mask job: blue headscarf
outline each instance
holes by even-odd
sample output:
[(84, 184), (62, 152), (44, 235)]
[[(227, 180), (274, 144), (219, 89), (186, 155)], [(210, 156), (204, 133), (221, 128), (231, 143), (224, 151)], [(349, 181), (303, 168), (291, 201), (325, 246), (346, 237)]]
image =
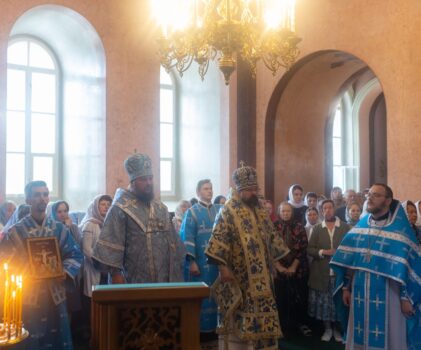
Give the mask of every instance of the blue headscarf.
[(54, 202), (51, 207), (51, 216), (53, 220), (58, 221), (60, 221), (57, 218), (57, 213), (58, 207), (62, 204), (64, 204), (69, 212), (69, 205), (66, 201), (62, 200), (57, 200), (59, 201)]

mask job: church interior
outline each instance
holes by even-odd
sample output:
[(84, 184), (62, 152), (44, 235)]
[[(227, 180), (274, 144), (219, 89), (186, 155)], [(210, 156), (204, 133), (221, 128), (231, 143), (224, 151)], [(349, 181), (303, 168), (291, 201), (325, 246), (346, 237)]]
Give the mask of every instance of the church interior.
[[(256, 168), (260, 193), (275, 204), (284, 201), (292, 184), (300, 184), (305, 190), (329, 196), (333, 186), (362, 191), (374, 183), (388, 183), (397, 199), (418, 201), (421, 197), (421, 177), (418, 166), (421, 162), (421, 117), (421, 0), (374, 0), (368, 1), (296, 0), (296, 33), (301, 39), (298, 56), (290, 69), (280, 68), (274, 75), (259, 61), (255, 78), (240, 58), (227, 86), (216, 62), (212, 61), (202, 82), (195, 62), (181, 77), (175, 69), (168, 73), (161, 67), (156, 37), (157, 25), (151, 15), (150, 0), (1, 0), (0, 43), (0, 201), (24, 202), (24, 187), (27, 182), (42, 177), (50, 187), (50, 200), (66, 199), (75, 211), (84, 211), (99, 192), (114, 195), (117, 188), (126, 188), (129, 182), (122, 163), (131, 154), (138, 152), (149, 155), (152, 161), (155, 194), (173, 211), (180, 200), (195, 197), (197, 181), (211, 178), (214, 195), (227, 195), (232, 184), (232, 174), (242, 161)], [(333, 343), (332, 348), (343, 348)]]

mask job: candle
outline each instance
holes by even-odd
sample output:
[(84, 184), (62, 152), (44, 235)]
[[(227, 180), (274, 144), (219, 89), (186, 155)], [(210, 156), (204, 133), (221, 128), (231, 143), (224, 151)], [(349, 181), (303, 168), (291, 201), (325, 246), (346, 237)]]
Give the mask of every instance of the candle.
[(5, 279), (4, 289), (3, 324), (3, 328), (0, 329), (0, 344), (8, 344), (10, 340), (14, 341), (22, 336), (22, 329), (23, 321), (22, 323), (23, 300), (23, 280), (22, 275), (11, 275), (9, 279), (8, 269), (8, 265), (4, 263)]
[[(12, 306), (11, 304), (12, 312), (12, 325), (16, 325), (16, 319), (17, 321), (16, 314), (16, 290), (13, 290), (12, 293)], [(16, 330), (16, 327), (15, 328)]]
[(18, 298), (17, 302), (18, 308), (18, 312), (17, 327), (18, 335), (19, 337), (21, 333), (22, 323), (22, 281), (22, 277), (20, 274), (19, 278), (18, 291)]
[(4, 262), (5, 280), (4, 299), (3, 315), (3, 319), (4, 327), (6, 327), (7, 321), (7, 317), (8, 299), (8, 283), (9, 285), (8, 276), (8, 264)]

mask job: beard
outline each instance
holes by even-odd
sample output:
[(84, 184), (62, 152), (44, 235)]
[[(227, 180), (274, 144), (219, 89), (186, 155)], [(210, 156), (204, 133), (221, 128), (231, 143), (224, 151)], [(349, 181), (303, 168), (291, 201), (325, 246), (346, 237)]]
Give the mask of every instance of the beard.
[(384, 208), (384, 206), (382, 206), (370, 207), (370, 206), (369, 202), (366, 209), (366, 211), (371, 214), (376, 214), (382, 212)]
[(151, 192), (145, 192), (137, 193), (136, 196), (141, 202), (145, 202), (148, 203), (152, 201), (154, 197), (154, 195), (153, 191)]
[(252, 195), (252, 196), (246, 199), (243, 199), (243, 202), (247, 205), (251, 207), (255, 207), (259, 206), (259, 200), (257, 196), (256, 195)]

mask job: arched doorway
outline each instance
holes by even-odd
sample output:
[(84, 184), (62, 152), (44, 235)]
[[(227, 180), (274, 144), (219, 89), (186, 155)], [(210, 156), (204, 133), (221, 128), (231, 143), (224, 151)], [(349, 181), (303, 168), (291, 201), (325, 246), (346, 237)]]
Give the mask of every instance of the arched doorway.
[[(381, 84), (375, 74), (365, 62), (350, 54), (341, 51), (327, 50), (310, 54), (302, 59), (280, 80), (271, 97), (266, 115), (265, 136), (265, 196), (279, 202), (285, 198), (288, 187), (293, 183), (301, 183), (306, 190), (327, 194), (338, 179), (342, 179), (344, 187), (358, 190), (369, 186), (374, 171), (371, 165), (377, 148), (386, 149), (385, 133), (379, 131), (376, 143), (372, 144), (374, 130), (370, 126), (370, 120), (376, 120), (375, 127), (378, 131), (379, 125), (386, 122), (386, 104), (381, 108), (375, 108), (376, 100), (383, 95)], [(340, 127), (339, 141), (334, 139), (334, 122), (337, 115), (343, 115)], [(377, 161), (375, 166), (382, 164), (385, 173), (387, 166), (386, 159), (382, 157), (383, 163)], [(370, 119), (370, 115), (376, 115), (375, 119)], [(339, 152), (338, 142), (342, 142)], [(370, 143), (373, 149), (370, 153)]]

